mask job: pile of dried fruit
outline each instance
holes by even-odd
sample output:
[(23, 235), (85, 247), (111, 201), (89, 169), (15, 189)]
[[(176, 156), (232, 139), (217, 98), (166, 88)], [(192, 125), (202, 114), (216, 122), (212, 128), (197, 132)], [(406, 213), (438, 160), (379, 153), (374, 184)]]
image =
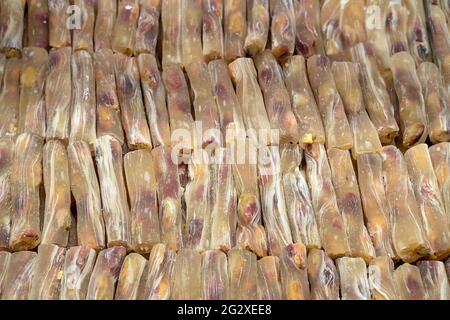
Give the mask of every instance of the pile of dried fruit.
[(450, 2), (446, 0), (118, 0), (0, 0), (0, 299), (450, 299), (450, 112)]

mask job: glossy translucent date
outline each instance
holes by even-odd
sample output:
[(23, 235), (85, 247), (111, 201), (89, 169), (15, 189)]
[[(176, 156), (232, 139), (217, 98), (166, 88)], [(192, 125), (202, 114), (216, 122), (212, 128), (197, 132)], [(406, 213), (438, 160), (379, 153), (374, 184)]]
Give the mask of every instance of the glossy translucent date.
[(338, 206), (343, 219), (350, 246), (351, 255), (354, 257), (361, 257), (367, 262), (374, 258), (376, 254), (371, 239), (364, 223), (363, 209), (357, 177), (354, 170), (352, 160), (349, 151), (334, 149), (328, 149), (328, 157), (332, 174), (332, 179), (336, 194)]
[(271, 47), (273, 55), (278, 59), (283, 59), (293, 54), (295, 47), (295, 39), (296, 25), (294, 5), (294, 0), (270, 0), (269, 4), (271, 20)]
[(270, 25), (269, 4), (269, 0), (251, 0), (247, 2), (247, 32), (245, 40), (245, 50), (249, 55), (253, 56), (263, 51), (266, 47), (267, 42), (269, 33)]
[(228, 61), (232, 61), (240, 57), (245, 56), (244, 46), (247, 29), (247, 19), (246, 21), (247, 11), (246, 0), (224, 1), (224, 17), (223, 21), (224, 27), (224, 58)]
[(348, 50), (357, 43), (366, 41), (367, 37), (366, 28), (366, 15), (364, 1), (355, 0), (351, 0), (343, 2), (339, 0), (327, 0), (323, 2), (320, 14), (320, 24), (322, 29), (325, 53), (333, 60), (345, 60), (348, 55)]
[(223, 24), (222, 26), (223, 16), (223, 0), (203, 0), (202, 3), (203, 12), (202, 21), (202, 33), (203, 51), (203, 55), (207, 61), (218, 59), (223, 57), (224, 47)]
[(178, 172), (178, 166), (173, 160), (173, 150), (169, 147), (156, 147), (152, 152), (156, 180), (158, 183), (158, 198), (161, 238), (161, 242), (165, 244), (167, 248), (176, 251), (183, 247), (183, 240), (181, 228), (182, 218), (182, 205), (181, 201), (182, 193)]
[(322, 34), (320, 27), (320, 15), (321, 5), (318, 1), (312, 0), (294, 0), (295, 24), (296, 28), (295, 39), (295, 48), (296, 53), (306, 58), (307, 58), (315, 54), (322, 54), (324, 51), (323, 47)]
[(72, 106), (71, 113), (70, 136), (70, 141), (72, 142), (81, 140), (86, 142), (92, 146), (96, 137), (96, 113), (95, 78), (93, 62), (90, 53), (83, 51), (78, 51), (72, 54)]
[(196, 123), (195, 133), (196, 147), (211, 148), (211, 147), (221, 145), (220, 124), (220, 117), (218, 109), (214, 99), (212, 84), (208, 68), (206, 63), (202, 61), (196, 61), (184, 66), (189, 80)]
[(72, 85), (71, 68), (72, 50), (69, 46), (58, 49), (54, 49), (49, 52), (49, 61), (47, 70), (45, 90), (46, 124), (46, 139), (59, 139), (65, 141), (69, 140), (70, 121), (72, 97)]
[(432, 3), (431, 4), (440, 6), (440, 7), (443, 11), (445, 14), (447, 18), (447, 21), (450, 16), (450, 2), (449, 4), (448, 0), (434, 0), (430, 2)]
[(202, 273), (202, 300), (227, 300), (229, 295), (229, 286), (228, 263), (226, 254), (218, 250), (208, 250), (203, 254)]
[(130, 150), (152, 148), (152, 144), (150, 134), (150, 130), (146, 119), (141, 87), (140, 82), (140, 77), (137, 59), (133, 57), (129, 57), (121, 53), (115, 53), (115, 67), (117, 90), (121, 111), (122, 123), (127, 141), (127, 145)]
[(446, 212), (447, 217), (450, 222), (450, 143), (440, 143), (429, 148), (429, 151), (434, 170), (439, 187)]
[(22, 61), (16, 58), (9, 58), (6, 62), (0, 93), (0, 102), (2, 106), (0, 109), (0, 137), (14, 137), (17, 133), (18, 118), (19, 112), (20, 90), (20, 78)]
[(11, 256), (11, 253), (4, 251), (0, 251), (0, 300), (2, 296), (2, 292), (4, 289), (4, 283), (6, 275), (8, 269)]
[(400, 297), (400, 299), (405, 300), (427, 300), (428, 298), (420, 272), (418, 267), (410, 264), (406, 263), (397, 268), (394, 272), (394, 276)]
[(235, 137), (245, 130), (245, 127), (241, 108), (232, 83), (226, 62), (221, 59), (220, 59), (209, 62), (208, 68), (213, 89), (213, 94), (218, 108), (220, 119), (220, 126), (222, 133), (222, 140), (225, 145), (227, 145), (233, 141)]
[(67, 250), (64, 263), (63, 276), (61, 283), (60, 296), (60, 300), (84, 300), (86, 297), (90, 278), (94, 267), (97, 253), (92, 248), (81, 246), (73, 247)]
[(186, 218), (184, 235), (186, 247), (201, 252), (209, 248), (209, 243), (211, 235), (211, 210), (212, 206), (211, 199), (212, 179), (206, 153), (203, 149), (197, 149), (193, 152), (189, 169), (189, 179), (184, 196), (186, 204)]
[[(241, 108), (244, 122), (249, 136), (254, 143), (265, 144), (272, 142), (272, 136), (271, 127), (265, 107), (263, 96), (257, 80), (257, 73), (252, 59), (248, 58), (240, 58), (229, 64), (229, 70), (233, 81), (235, 85), (237, 97)], [(261, 139), (265, 139), (265, 141), (260, 141)]]
[(261, 197), (261, 205), (264, 223), (267, 234), (267, 244), (270, 255), (279, 256), (283, 247), (293, 243), (286, 204), (285, 196), (283, 191), (281, 169), (281, 161), (278, 147), (265, 147), (259, 150), (258, 168), (260, 193)]
[(162, 145), (171, 145), (171, 136), (168, 113), (166, 103), (166, 93), (160, 72), (158, 68), (158, 63), (156, 57), (150, 54), (143, 53), (138, 56), (138, 63), (143, 97), (153, 145), (155, 147)]
[(370, 47), (373, 51), (373, 57), (381, 70), (389, 68), (390, 47), (388, 40), (388, 35), (386, 31), (387, 24), (386, 23), (388, 12), (389, 0), (366, 0), (366, 18), (367, 44), (359, 44), (355, 47), (364, 46)]
[[(359, 75), (358, 79), (360, 83), (364, 100), (364, 104), (371, 121), (375, 127), (378, 133), (380, 139), (383, 144), (391, 144), (398, 133), (399, 129), (394, 112), (394, 107), (387, 89), (388, 84), (384, 79), (379, 69), (377, 61), (377, 52), (373, 45), (360, 43), (353, 47), (350, 51), (354, 62), (359, 63)], [(389, 58), (388, 54), (386, 64), (384, 68), (388, 68)]]
[(313, 249), (309, 251), (307, 261), (307, 270), (311, 291), (311, 300), (339, 300), (339, 275), (332, 259), (329, 258), (324, 251), (317, 249)]
[(1, 300), (29, 300), (31, 297), (30, 293), (32, 284), (33, 274), (34, 276), (33, 270), (37, 259), (37, 252), (23, 251), (11, 254), (2, 285)]
[(181, 10), (179, 13), (181, 16), (181, 30), (182, 58), (182, 62), (185, 67), (191, 63), (197, 61), (203, 61), (202, 42), (202, 21), (203, 15), (202, 0), (181, 0)]
[(446, 257), (450, 254), (450, 226), (448, 218), (445, 212), (445, 208), (439, 188), (436, 176), (434, 172), (430, 155), (426, 144), (420, 144), (406, 151), (405, 158), (407, 165), (410, 179), (412, 183), (423, 225), (425, 233), (431, 249), (431, 253), (432, 257), (439, 259)]
[(158, 244), (153, 247), (149, 258), (148, 267), (148, 272), (141, 282), (141, 287), (139, 290), (139, 299), (148, 300), (166, 300), (170, 299), (171, 293), (171, 285), (170, 281), (172, 274), (174, 264), (176, 257), (176, 253), (163, 244)]
[(215, 156), (218, 161), (214, 170), (212, 170), (212, 179), (214, 198), (211, 210), (211, 233), (210, 248), (214, 250), (220, 250), (227, 252), (235, 245), (236, 241), (237, 209), (237, 193), (235, 189), (235, 183), (233, 177), (232, 165), (227, 160), (231, 155), (228, 149), (222, 148), (216, 150)]
[(47, 0), (27, 0), (27, 32), (28, 46), (39, 47), (47, 49), (49, 45), (49, 9)]
[(155, 55), (156, 51), (158, 37), (160, 28), (159, 24), (161, 9), (161, 0), (140, 0), (140, 10), (138, 22), (136, 32), (136, 42), (134, 50), (135, 56), (137, 56), (142, 53), (149, 53)]
[(202, 17), (203, 13), (201, 0), (183, 0), (171, 1), (163, 0), (162, 6), (163, 44), (163, 57), (162, 62), (163, 66), (178, 64), (186, 66), (194, 61), (203, 61), (202, 44)]
[(14, 251), (31, 250), (38, 246), (41, 240), (40, 219), (40, 211), (41, 203), (39, 191), (42, 181), (42, 155), (43, 139), (35, 135), (24, 133), (17, 137), (15, 144), (15, 150), (11, 174), (11, 191), (13, 207), (11, 223), (10, 248)]
[(406, 52), (401, 52), (392, 56), (390, 60), (390, 65), (393, 75), (395, 90), (397, 94), (399, 102), (399, 122), (402, 135), (402, 144), (407, 148), (417, 144), (424, 142), (428, 134), (428, 126), (424, 100), (419, 79), (416, 70), (414, 61), (411, 55)]
[(139, 13), (139, 5), (138, 0), (120, 0), (117, 5), (117, 14), (113, 30), (111, 44), (112, 49), (116, 52), (124, 54), (128, 56), (132, 56), (135, 48), (136, 38), (136, 30), (138, 25)]
[(345, 55), (344, 48), (342, 43), (341, 34), (340, 23), (341, 19), (341, 4), (340, 0), (324, 0), (321, 7), (320, 14), (320, 25), (323, 38), (324, 53), (329, 57), (334, 60), (343, 60)]
[(290, 97), (283, 80), (283, 73), (274, 56), (269, 50), (267, 50), (255, 56), (254, 61), (258, 74), (258, 81), (263, 94), (267, 113), (272, 129), (279, 130), (279, 144), (296, 143), (299, 141), (299, 129), (296, 117), (292, 110)]
[(441, 70), (444, 79), (444, 83), (448, 91), (450, 88), (450, 30), (446, 22), (446, 18), (444, 12), (437, 6), (433, 5), (429, 5), (428, 16), (427, 18), (435, 56), (436, 61)]
[(378, 256), (371, 261), (368, 267), (368, 278), (371, 295), (373, 300), (400, 300), (397, 287), (394, 278), (394, 264), (390, 257), (384, 256)]
[(131, 211), (131, 229), (132, 245), (135, 251), (142, 254), (150, 253), (152, 247), (160, 242), (160, 224), (158, 214), (157, 189), (157, 182), (155, 178), (153, 158), (149, 150), (139, 150), (127, 153), (124, 157), (124, 168)]
[(18, 134), (26, 132), (45, 138), (45, 100), (44, 89), (47, 64), (49, 60), (47, 51), (42, 48), (36, 48), (28, 47), (23, 49), (23, 57), (21, 61), (20, 93), (20, 97), (18, 121)]
[(259, 300), (281, 300), (282, 296), (281, 283), (279, 265), (279, 258), (274, 256), (267, 256), (257, 261), (257, 296)]
[(94, 44), (96, 52), (102, 49), (111, 49), (112, 34), (116, 17), (117, 7), (117, 1), (105, 0), (97, 0), (97, 6), (96, 4), (97, 13), (95, 22), (94, 33)]
[[(180, 66), (172, 66), (168, 67), (164, 67), (162, 74), (163, 82), (166, 90), (168, 114), (169, 114), (172, 143), (173, 146), (179, 146), (180, 149), (189, 149), (193, 148), (192, 136), (194, 132), (194, 119), (191, 110), (190, 94), (183, 71)], [(187, 134), (188, 139), (185, 138)]]
[(318, 228), (309, 190), (306, 180), (304, 171), (300, 169), (302, 158), (301, 150), (298, 145), (285, 145), (280, 149), (281, 159), (281, 164), (282, 182), (287, 211), (289, 219), (292, 236), (294, 242), (304, 244), (308, 249), (321, 247), (321, 243)]
[(280, 270), (282, 294), (282, 299), (293, 300), (310, 300), (310, 291), (307, 270), (307, 254), (305, 246), (299, 242), (294, 244), (291, 244), (284, 248), (280, 256)]
[(71, 33), (69, 28), (67, 28), (67, 14), (70, 4), (70, 0), (48, 0), (49, 14), (49, 43), (50, 47), (57, 48), (71, 46)]
[(70, 175), (71, 191), (76, 203), (77, 219), (77, 238), (80, 245), (99, 250), (105, 248), (105, 226), (103, 218), (99, 183), (96, 172), (90, 149), (88, 144), (82, 141), (78, 141), (70, 144), (68, 147), (69, 169)]
[(81, 50), (85, 50), (90, 52), (94, 52), (94, 39), (95, 17), (95, 11), (96, 1), (90, 0), (73, 0), (73, 5), (78, 7), (80, 11), (80, 24), (79, 28), (75, 28), (72, 33), (72, 46), (74, 51)]
[(126, 249), (123, 247), (118, 246), (110, 248), (104, 250), (99, 253), (89, 281), (86, 299), (89, 300), (113, 300), (115, 295), (116, 287), (122, 265), (126, 255)]
[(0, 31), (0, 51), (8, 57), (20, 57), (22, 49), (22, 45), (24, 32), (25, 18), (24, 20), (26, 0), (7, 0), (1, 2), (2, 9), (0, 13), (0, 21), (2, 21), (2, 27)]
[(421, 276), (427, 295), (430, 300), (450, 300), (450, 287), (446, 272), (444, 263), (441, 261), (419, 261), (417, 265), (420, 271)]
[(136, 300), (139, 295), (139, 290), (142, 279), (146, 276), (148, 264), (147, 260), (141, 255), (137, 253), (130, 253), (124, 260), (120, 272), (117, 284), (115, 296), (115, 300)]
[(190, 249), (181, 249), (178, 253), (174, 265), (171, 280), (171, 300), (201, 300), (202, 296), (202, 258), (201, 254), (194, 250)]
[(383, 163), (383, 159), (380, 155), (376, 154), (365, 154), (357, 156), (357, 172), (360, 192), (366, 226), (370, 236), (377, 256), (387, 256), (391, 258), (396, 258), (397, 256), (393, 247), (392, 236), (392, 226), (390, 209), (387, 202), (387, 196), (384, 184), (383, 171), (382, 167)]
[(161, 9), (162, 37), (162, 65), (165, 67), (171, 65), (177, 65), (182, 63), (182, 50), (181, 11), (182, 0), (170, 1), (172, 0), (162, 0)]
[(400, 150), (394, 146), (387, 146), (382, 149), (381, 154), (383, 158), (382, 168), (388, 206), (391, 217), (392, 239), (395, 250), (398, 256), (405, 262), (412, 262), (429, 253), (430, 249), (426, 240), (420, 214), (419, 208), (410, 179), (406, 163)]
[(45, 199), (44, 220), (41, 244), (54, 244), (62, 247), (66, 247), (68, 242), (69, 231), (71, 224), (71, 199), (68, 154), (64, 145), (59, 140), (50, 140), (45, 145), (43, 149), (43, 179), (45, 191)]
[(287, 59), (283, 66), (285, 84), (291, 98), (292, 110), (296, 117), (298, 125), (299, 137), (299, 143), (304, 149), (308, 144), (315, 143), (325, 143), (325, 132), (320, 114), (312, 91), (308, 79), (305, 60), (302, 56), (296, 55)]
[(96, 91), (96, 114), (97, 136), (100, 137), (106, 135), (110, 135), (117, 139), (122, 145), (125, 139), (122, 127), (120, 108), (115, 79), (115, 59), (112, 50), (105, 48), (103, 49), (98, 49), (94, 55), (94, 64)]
[(33, 276), (30, 293), (30, 300), (59, 300), (61, 286), (61, 282), (63, 275), (64, 265), (65, 249), (55, 245), (41, 244), (38, 249), (38, 254), (33, 269)]
[(235, 161), (232, 165), (235, 187), (238, 198), (237, 217), (238, 225), (236, 237), (236, 241), (237, 247), (250, 250), (260, 257), (267, 255), (267, 249), (266, 234), (261, 222), (261, 205), (258, 186), (257, 171), (257, 161), (256, 157), (257, 151), (252, 143), (250, 139), (246, 139), (244, 144), (239, 146), (242, 153), (236, 153)]
[(390, 49), (390, 54), (393, 55), (400, 52), (409, 52), (408, 29), (408, 17), (409, 13), (407, 8), (402, 1), (390, 1), (388, 7), (386, 23), (386, 33), (388, 37), (388, 42)]
[(423, 62), (418, 69), (418, 76), (421, 84), (423, 96), (425, 101), (429, 127), (429, 136), (432, 143), (436, 143), (450, 141), (450, 93), (446, 91), (442, 79), (441, 74), (437, 66), (430, 62)]
[(11, 227), (11, 216), (13, 208), (11, 189), (11, 183), (12, 177), (11, 177), (14, 155), (14, 142), (7, 138), (0, 138), (0, 252), (9, 249), (9, 243)]
[(323, 145), (313, 144), (308, 146), (305, 152), (306, 164), (306, 175), (311, 194), (312, 202), (315, 213), (322, 245), (328, 255), (333, 258), (351, 254), (351, 250), (344, 220), (339, 210), (338, 201), (332, 179), (332, 174), (325, 149)]
[(343, 257), (336, 260), (336, 265), (339, 273), (340, 285), (341, 296), (342, 300), (370, 300), (371, 298), (369, 287), (369, 283), (367, 277), (367, 270), (365, 261), (361, 258), (355, 258)]
[(428, 33), (426, 24), (427, 22), (425, 18), (424, 1), (403, 0), (404, 5), (408, 11), (408, 17), (407, 28), (410, 51), (416, 62), (418, 64), (425, 61), (432, 61), (432, 53), (428, 37)]
[(131, 236), (131, 219), (130, 210), (128, 205), (126, 188), (123, 173), (123, 166), (122, 149), (120, 143), (110, 136), (104, 136), (97, 139), (94, 144), (97, 168), (100, 184), (103, 207), (103, 217), (105, 221), (107, 243), (108, 247), (116, 246), (120, 245), (128, 249), (132, 247)]
[(232, 300), (257, 300), (257, 256), (250, 251), (234, 248), (228, 252), (228, 268), (230, 284), (230, 291), (229, 298)]
[(348, 49), (361, 42), (365, 42), (367, 40), (366, 25), (366, 18), (364, 1), (356, 0), (349, 0), (344, 2), (340, 1), (340, 27), (341, 35), (340, 35), (342, 43), (346, 51), (346, 55), (348, 56)]
[(307, 64), (308, 75), (317, 103), (319, 110), (321, 114), (326, 135), (326, 142), (327, 148), (333, 148), (350, 149), (353, 145), (353, 139), (351, 129), (345, 113), (344, 106), (336, 86), (331, 69), (331, 61), (325, 55), (314, 55), (308, 59)]
[(345, 111), (350, 125), (353, 137), (353, 143), (352, 154), (355, 159), (358, 154), (369, 153), (379, 152), (381, 148), (381, 143), (376, 129), (369, 117), (366, 111), (363, 99), (362, 89), (358, 82), (358, 74), (359, 72), (357, 63), (347, 62), (334, 62), (332, 66), (332, 70), (337, 88), (343, 102)]

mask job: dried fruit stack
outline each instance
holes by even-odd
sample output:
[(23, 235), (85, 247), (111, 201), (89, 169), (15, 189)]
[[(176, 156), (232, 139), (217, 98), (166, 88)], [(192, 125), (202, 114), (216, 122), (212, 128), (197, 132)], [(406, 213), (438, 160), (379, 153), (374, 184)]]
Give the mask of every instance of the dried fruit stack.
[(450, 299), (450, 19), (448, 1), (373, 0), (0, 0), (0, 299), (34, 299), (53, 300), (114, 299), (121, 300), (214, 299)]

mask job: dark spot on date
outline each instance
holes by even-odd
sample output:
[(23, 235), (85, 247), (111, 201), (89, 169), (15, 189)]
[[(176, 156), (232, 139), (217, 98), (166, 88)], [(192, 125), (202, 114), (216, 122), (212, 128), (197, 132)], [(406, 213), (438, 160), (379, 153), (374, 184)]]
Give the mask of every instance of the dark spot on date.
[(225, 88), (222, 84), (216, 84), (214, 88), (214, 92), (217, 97), (222, 100), (226, 98), (227, 94), (227, 92)]
[(132, 95), (135, 89), (135, 87), (132, 80), (128, 76), (124, 76), (121, 80), (120, 83), (120, 87), (122, 94), (127, 95), (127, 96)]
[(303, 41), (298, 40), (296, 43), (296, 48), (298, 52), (305, 56), (309, 55), (311, 54), (311, 50), (309, 45), (308, 44), (303, 42)]
[(207, 16), (203, 18), (203, 31), (207, 33), (211, 33), (214, 29), (214, 22), (212, 18)]
[(316, 61), (316, 66), (324, 68), (329, 67), (330, 62), (328, 58), (326, 56), (322, 55), (318, 55)]
[(197, 219), (193, 219), (190, 223), (188, 229), (188, 241), (190, 244), (194, 244), (200, 240), (203, 228), (203, 220)]
[(107, 93), (103, 95), (102, 96), (100, 99), (101, 104), (108, 105), (108, 106), (112, 106), (116, 103), (116, 99), (112, 96), (112, 94)]
[(403, 43), (399, 42), (398, 42), (394, 44), (392, 48), (393, 54), (396, 53), (400, 52), (407, 51)]
[(341, 220), (340, 222), (338, 219), (334, 219), (332, 224), (333, 228), (341, 230), (342, 228)]
[(48, 64), (50, 69), (55, 68), (59, 63), (60, 59), (60, 55), (56, 52), (51, 52), (49, 56), (49, 60)]
[(422, 299), (421, 288), (419, 284), (413, 276), (409, 275), (408, 275), (406, 280), (407, 286), (410, 292), (412, 297), (416, 299)]
[(359, 203), (358, 199), (354, 193), (347, 193), (344, 197), (344, 202), (343, 204), (345, 208), (349, 209), (350, 212), (355, 213), (357, 208), (359, 207)]
[(172, 91), (176, 91), (181, 89), (182, 85), (182, 80), (180, 76), (177, 72), (176, 70), (171, 70), (169, 71), (168, 71), (164, 81), (166, 86), (166, 89)]
[(260, 73), (260, 75), (259, 77), (261, 85), (268, 85), (272, 79), (273, 77), (273, 75), (272, 71), (269, 67), (265, 67)]
[(191, 106), (189, 101), (183, 100), (179, 100), (175, 102), (175, 105), (178, 110), (182, 112), (189, 113), (190, 113)]
[(334, 287), (336, 278), (334, 272), (327, 266), (328, 267), (324, 268), (323, 273), (324, 280), (323, 282), (331, 285), (332, 287), (333, 285)]
[(160, 79), (157, 73), (152, 71), (149, 71), (146, 75), (147, 81), (150, 88), (154, 90), (157, 89), (158, 85), (159, 85)]

